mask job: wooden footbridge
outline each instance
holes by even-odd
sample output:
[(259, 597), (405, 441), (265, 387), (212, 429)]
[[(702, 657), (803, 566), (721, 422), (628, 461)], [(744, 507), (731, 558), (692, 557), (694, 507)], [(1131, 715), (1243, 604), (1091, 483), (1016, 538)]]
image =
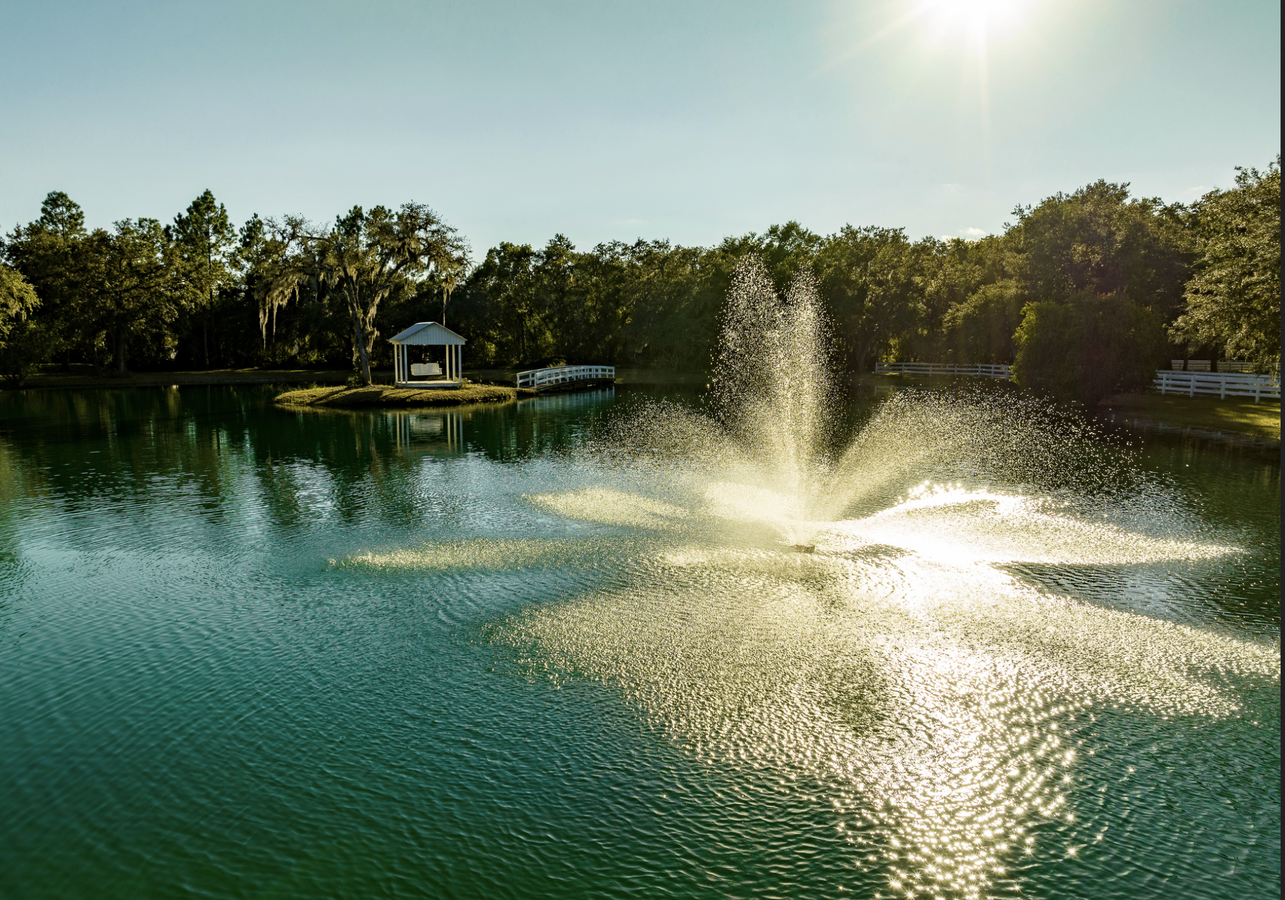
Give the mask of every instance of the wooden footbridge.
[(581, 365), (579, 366), (559, 366), (528, 370), (517, 373), (516, 380), (518, 388), (544, 392), (579, 389), (615, 383), (615, 366)]

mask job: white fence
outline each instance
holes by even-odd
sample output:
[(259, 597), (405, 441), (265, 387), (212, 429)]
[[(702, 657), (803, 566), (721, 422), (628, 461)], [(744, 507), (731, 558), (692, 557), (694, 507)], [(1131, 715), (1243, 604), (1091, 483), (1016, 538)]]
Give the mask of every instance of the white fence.
[(615, 381), (615, 368), (611, 366), (559, 366), (525, 371), (517, 373), (517, 387), (535, 390), (542, 390), (585, 382)]
[(985, 365), (981, 364), (965, 365), (916, 362), (904, 363), (876, 363), (876, 374), (947, 375), (970, 375), (998, 379), (1011, 379), (1011, 367), (1007, 365)]
[(1159, 370), (1152, 386), (1162, 394), (1173, 393), (1191, 395), (1216, 395), (1221, 398), (1232, 397), (1253, 397), (1256, 403), (1263, 398), (1280, 400), (1280, 380), (1274, 376), (1244, 373)]
[[(1162, 394), (1175, 393), (1191, 396), (1202, 395), (1217, 396), (1224, 399), (1228, 397), (1253, 397), (1256, 403), (1262, 399), (1280, 399), (1279, 377), (1232, 371), (1219, 372), (1158, 370), (1152, 386)], [(963, 365), (917, 362), (912, 363), (894, 362), (876, 364), (876, 374), (939, 375), (969, 375), (999, 379), (1011, 379), (1011, 367), (1006, 365)], [(1221, 368), (1242, 365), (1219, 361)]]
[[(1211, 360), (1186, 360), (1184, 368), (1184, 361), (1180, 359), (1171, 360), (1171, 368), (1176, 371), (1203, 372), (1209, 372), (1214, 368)], [(1216, 365), (1219, 373), (1249, 373), (1253, 371), (1253, 364), (1245, 361), (1219, 360)]]

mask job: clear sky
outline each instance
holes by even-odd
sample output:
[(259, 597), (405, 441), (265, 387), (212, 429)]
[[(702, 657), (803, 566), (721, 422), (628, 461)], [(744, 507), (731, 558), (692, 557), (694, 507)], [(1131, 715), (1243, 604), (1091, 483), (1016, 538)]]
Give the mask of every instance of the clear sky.
[(1231, 186), (1236, 165), (1264, 167), (1280, 150), (1280, 4), (1271, 0), (952, 0), (794, 0), (790, 3), (743, 0), (502, 2), (498, 0), (204, 0), (198, 3), (149, 0), (0, 0), (0, 228), (32, 220), (46, 192), (62, 189), (83, 206), (91, 226), (142, 215), (169, 221), (208, 186), (236, 220), (293, 213), (324, 221), (353, 206), (427, 202), (471, 241), (477, 259), (499, 240), (540, 244), (559, 231), (585, 249), (600, 241), (664, 238), (698, 246), (793, 219), (822, 234), (850, 224), (904, 226), (913, 238), (1000, 232), (1014, 207), (1103, 178), (1131, 183), (1135, 194), (1189, 202), (1213, 186)]

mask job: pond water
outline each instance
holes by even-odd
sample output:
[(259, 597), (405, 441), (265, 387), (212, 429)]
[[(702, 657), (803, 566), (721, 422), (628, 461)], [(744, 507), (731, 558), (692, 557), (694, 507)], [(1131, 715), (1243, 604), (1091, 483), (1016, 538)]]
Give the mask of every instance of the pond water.
[[(18, 393), (0, 396), (0, 897), (907, 897), (1278, 897), (1280, 892), (1279, 460), (1273, 451), (1130, 431), (1026, 444), (988, 437), (1028, 469), (925, 459), (906, 469), (915, 434), (887, 426), (880, 482), (802, 539), (773, 528), (771, 492), (678, 451), (619, 439), (646, 398), (622, 390), (546, 397), (507, 407), (456, 412), (290, 412), (272, 407), (269, 387)], [(886, 423), (873, 403), (854, 418)]]

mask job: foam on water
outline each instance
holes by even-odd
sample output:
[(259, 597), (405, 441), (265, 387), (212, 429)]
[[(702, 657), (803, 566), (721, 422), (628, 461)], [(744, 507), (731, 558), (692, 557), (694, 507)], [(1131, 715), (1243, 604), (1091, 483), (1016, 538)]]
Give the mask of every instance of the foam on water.
[(436, 542), (417, 548), (401, 548), (380, 553), (368, 552), (347, 557), (339, 565), (346, 568), (361, 569), (404, 570), (519, 569), (564, 562), (574, 553), (583, 552), (583, 542), (530, 539), (475, 539), (466, 541)]
[(675, 505), (650, 498), (595, 486), (580, 490), (562, 493), (527, 494), (524, 498), (534, 505), (569, 518), (615, 525), (624, 525), (650, 529), (664, 530), (676, 527), (681, 520), (688, 517), (688, 511)]

